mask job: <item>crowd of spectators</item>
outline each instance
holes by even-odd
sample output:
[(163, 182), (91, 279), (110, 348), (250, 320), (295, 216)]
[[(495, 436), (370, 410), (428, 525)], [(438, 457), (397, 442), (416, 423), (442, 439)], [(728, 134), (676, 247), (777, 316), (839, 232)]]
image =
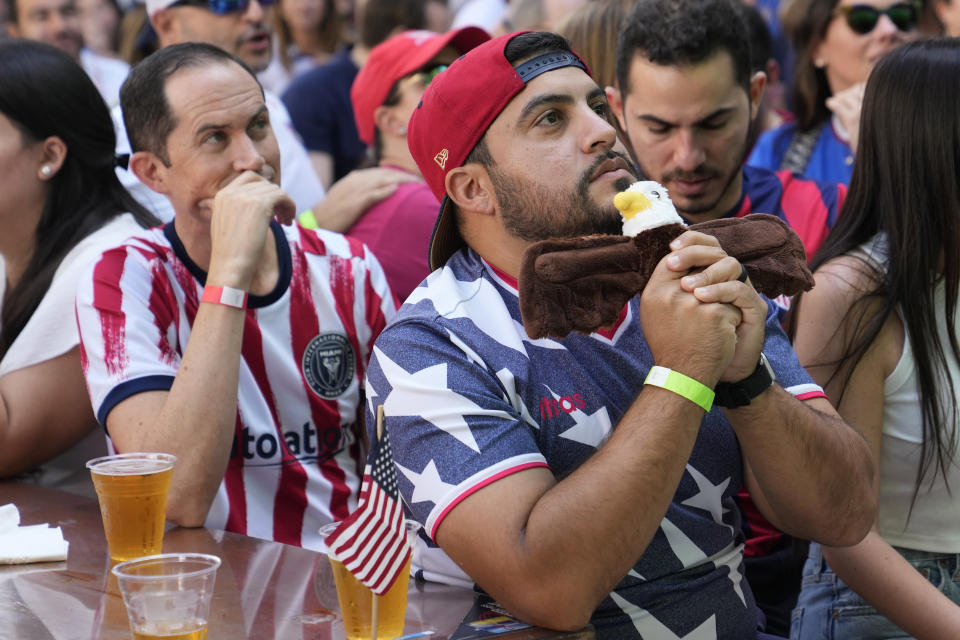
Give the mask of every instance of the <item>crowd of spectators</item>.
[[(404, 508), (421, 525), (412, 562), (415, 577), (485, 590), (521, 620), (564, 630), (591, 623), (601, 636), (645, 638), (954, 638), (960, 621), (960, 330), (956, 310), (960, 286), (960, 0), (144, 0), (0, 0), (0, 476), (92, 496), (84, 461), (110, 451), (161, 450), (177, 454), (167, 518), (180, 526), (207, 526), (323, 550), (319, 527), (353, 510), (379, 406), (387, 416)], [(767, 300), (711, 235), (681, 235), (615, 324), (592, 334), (532, 340), (524, 332), (518, 299), (524, 250), (550, 238), (620, 233), (613, 195), (640, 179), (658, 181), (687, 224), (769, 213), (793, 228), (805, 248), (817, 286), (798, 297)]]

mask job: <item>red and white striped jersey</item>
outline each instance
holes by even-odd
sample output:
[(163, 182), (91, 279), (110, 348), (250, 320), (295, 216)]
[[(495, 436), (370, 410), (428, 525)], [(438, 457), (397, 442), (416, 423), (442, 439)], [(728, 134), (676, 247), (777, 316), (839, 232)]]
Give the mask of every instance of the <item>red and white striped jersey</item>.
[[(272, 224), (281, 271), (276, 289), (265, 296), (249, 295), (242, 345), (235, 436), (226, 473), (204, 525), (319, 550), (325, 548), (317, 529), (322, 525), (345, 517), (355, 508), (363, 465), (357, 420), (362, 407), (361, 385), (374, 340), (395, 312), (395, 302), (378, 261), (363, 245), (336, 233)], [(102, 425), (113, 407), (134, 394), (171, 387), (190, 336), (206, 276), (187, 255), (172, 223), (144, 232), (105, 252), (81, 280), (77, 298), (82, 364), (93, 407)]]

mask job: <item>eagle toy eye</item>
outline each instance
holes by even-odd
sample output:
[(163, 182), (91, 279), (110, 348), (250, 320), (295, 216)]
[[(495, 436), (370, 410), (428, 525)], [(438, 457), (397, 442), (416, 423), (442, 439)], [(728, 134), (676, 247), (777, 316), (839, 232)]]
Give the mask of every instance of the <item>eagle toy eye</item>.
[(653, 190), (653, 191), (650, 192), (652, 196), (657, 197), (655, 198), (660, 199), (660, 195), (658, 191)]

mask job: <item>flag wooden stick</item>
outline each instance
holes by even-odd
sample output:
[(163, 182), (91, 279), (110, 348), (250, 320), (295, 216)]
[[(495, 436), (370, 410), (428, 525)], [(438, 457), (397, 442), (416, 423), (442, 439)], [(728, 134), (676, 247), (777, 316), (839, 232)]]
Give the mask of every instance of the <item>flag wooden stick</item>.
[[(372, 593), (371, 616), (371, 640), (377, 640), (378, 633), (379, 611), (379, 602), (380, 598), (376, 593)], [(376, 426), (376, 435), (378, 442), (382, 436), (384, 417), (384, 411), (383, 404), (377, 407)]]

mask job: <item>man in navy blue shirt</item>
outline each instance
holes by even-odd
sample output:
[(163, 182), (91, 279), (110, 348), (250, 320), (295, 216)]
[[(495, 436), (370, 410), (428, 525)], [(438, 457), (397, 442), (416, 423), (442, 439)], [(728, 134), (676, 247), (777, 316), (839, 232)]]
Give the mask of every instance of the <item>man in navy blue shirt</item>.
[[(752, 72), (749, 30), (732, 0), (639, 0), (622, 30), (617, 51), (618, 90), (608, 90), (611, 105), (632, 146), (642, 174), (663, 184), (680, 214), (692, 223), (763, 212), (783, 218), (802, 240), (808, 257), (812, 257), (832, 227), (846, 195), (845, 185), (820, 183), (800, 178), (787, 171), (774, 172), (744, 165), (751, 133), (765, 88), (766, 76), (762, 71)], [(737, 498), (745, 520), (747, 574), (771, 630), (786, 635), (791, 612), (799, 590), (804, 551), (761, 516), (746, 493)], [(789, 299), (777, 299), (783, 313), (789, 306)]]
[(666, 187), (680, 215), (692, 222), (765, 212), (783, 218), (799, 235), (810, 258), (832, 227), (846, 194), (846, 186), (801, 180), (788, 172), (773, 172), (744, 166), (749, 136), (767, 83), (764, 72), (751, 72), (749, 33), (734, 4), (724, 0), (704, 1), (641, 0), (635, 7), (621, 34), (617, 55), (618, 89), (608, 90), (611, 105), (632, 146), (642, 174)]

